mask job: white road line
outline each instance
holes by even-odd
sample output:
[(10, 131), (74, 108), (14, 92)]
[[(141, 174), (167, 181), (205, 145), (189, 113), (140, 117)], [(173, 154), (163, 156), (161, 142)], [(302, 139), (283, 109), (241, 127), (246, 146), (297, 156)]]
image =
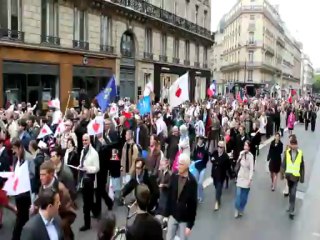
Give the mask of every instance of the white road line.
[(320, 233), (315, 232), (311, 234), (314, 236), (320, 238)]
[(296, 198), (299, 199), (303, 200), (304, 199), (305, 193), (300, 191), (297, 191), (296, 194)]

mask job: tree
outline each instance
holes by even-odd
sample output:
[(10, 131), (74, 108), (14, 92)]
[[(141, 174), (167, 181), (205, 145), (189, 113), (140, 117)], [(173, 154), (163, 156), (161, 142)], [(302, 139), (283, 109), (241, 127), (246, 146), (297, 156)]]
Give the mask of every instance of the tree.
[(316, 93), (320, 93), (320, 74), (316, 75), (314, 77), (315, 80), (313, 86), (312, 84), (313, 92)]

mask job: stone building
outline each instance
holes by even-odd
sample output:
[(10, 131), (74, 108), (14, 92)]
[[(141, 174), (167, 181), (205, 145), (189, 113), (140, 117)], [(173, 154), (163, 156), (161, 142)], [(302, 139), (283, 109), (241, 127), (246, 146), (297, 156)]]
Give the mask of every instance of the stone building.
[(284, 89), (292, 88), (299, 89), (300, 85), (301, 54), (299, 45), (286, 29), (285, 24), (281, 19), (277, 6), (273, 6), (266, 0), (238, 0), (235, 6), (222, 18), (219, 26), (221, 37), (217, 37), (217, 41), (213, 50), (215, 53), (215, 47), (218, 47), (217, 52), (223, 52), (215, 58), (221, 58), (221, 67), (213, 73), (221, 77), (217, 82), (224, 86), (224, 91), (229, 86), (248, 86), (252, 96), (255, 88), (265, 89), (272, 86), (277, 83)]
[(72, 98), (78, 98), (80, 89), (84, 89), (92, 99), (106, 84), (113, 74), (116, 78), (120, 97), (129, 97), (133, 100), (137, 99), (148, 81), (153, 81), (156, 99), (160, 99), (164, 84), (168, 86), (179, 76), (189, 71), (190, 77), (190, 94), (192, 99), (204, 97), (206, 88), (210, 81), (211, 76), (208, 52), (214, 41), (214, 36), (210, 31), (210, 0), (204, 0), (43, 0), (2, 0), (0, 4), (0, 88), (1, 95), (0, 102), (1, 106), (7, 101), (26, 101), (30, 102), (41, 101), (45, 102), (54, 97), (59, 97), (65, 107), (70, 92)]

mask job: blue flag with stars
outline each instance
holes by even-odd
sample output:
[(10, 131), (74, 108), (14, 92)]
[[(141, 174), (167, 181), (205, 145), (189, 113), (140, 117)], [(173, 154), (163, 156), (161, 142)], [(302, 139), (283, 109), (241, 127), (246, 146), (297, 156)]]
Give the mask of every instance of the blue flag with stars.
[(109, 105), (112, 100), (114, 100), (117, 94), (117, 91), (115, 78), (116, 77), (112, 76), (107, 85), (96, 97), (96, 99), (99, 105), (102, 112), (105, 112)]
[(144, 114), (149, 114), (151, 111), (151, 101), (150, 96), (146, 96), (144, 97), (140, 100), (139, 101), (137, 105), (137, 109), (138, 109), (141, 116), (146, 115)]

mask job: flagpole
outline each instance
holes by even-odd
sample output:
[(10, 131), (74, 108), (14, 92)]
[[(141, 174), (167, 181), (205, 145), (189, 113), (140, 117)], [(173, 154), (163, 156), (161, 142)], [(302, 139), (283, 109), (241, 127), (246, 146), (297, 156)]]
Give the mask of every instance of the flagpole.
[(65, 120), (66, 116), (66, 115), (70, 101), (72, 91), (68, 91), (68, 95), (69, 93), (67, 103), (64, 115), (63, 120)]

